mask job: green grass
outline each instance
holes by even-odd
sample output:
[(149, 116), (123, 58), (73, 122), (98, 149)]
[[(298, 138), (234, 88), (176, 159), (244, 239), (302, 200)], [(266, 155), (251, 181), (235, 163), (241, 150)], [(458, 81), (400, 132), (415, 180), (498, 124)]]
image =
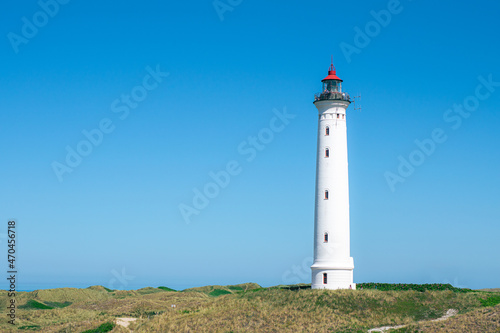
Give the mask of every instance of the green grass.
[(73, 303), (68, 301), (64, 302), (56, 302), (46, 301), (45, 304), (50, 307), (55, 308), (64, 308), (72, 304)]
[(213, 285), (201, 287), (198, 287), (190, 288), (182, 290), (182, 292), (194, 292), (192, 291), (201, 292), (207, 294), (216, 289), (222, 289), (228, 291), (232, 289), (229, 287), (236, 288), (242, 288), (242, 291), (246, 291), (261, 288), (261, 286), (255, 283), (245, 283), (243, 284), (233, 285), (229, 286)]
[(228, 289), (238, 291), (243, 291), (243, 288), (239, 286), (229, 286)]
[(480, 299), (481, 305), (485, 307), (496, 306), (494, 305), (500, 304), (500, 296), (498, 295), (494, 296), (491, 296), (486, 299)]
[(165, 291), (173, 291), (175, 292), (176, 290), (163, 286), (161, 286), (157, 288)]
[(35, 300), (28, 300), (28, 302), (24, 305), (19, 306), (20, 309), (33, 309), (37, 310), (54, 309), (54, 307), (49, 306), (39, 302)]
[(21, 330), (39, 330), (41, 327), (38, 325), (27, 325), (25, 326), (19, 326), (18, 329)]
[(296, 290), (307, 289), (311, 289), (311, 284), (299, 283), (301, 284), (289, 285), (281, 285), (275, 287), (281, 289)]
[(458, 288), (454, 287), (450, 284), (405, 284), (401, 283), (397, 284), (381, 283), (360, 283), (356, 285), (358, 290), (370, 289), (374, 289), (382, 291), (403, 291), (412, 290), (421, 292), (428, 291), (442, 291), (449, 290), (455, 292), (460, 292), (464, 293), (469, 292), (473, 292), (473, 290), (464, 288)]
[(115, 326), (115, 324), (110, 322), (108, 322), (101, 325), (97, 328), (95, 329), (87, 330), (81, 333), (105, 333), (111, 331)]
[(223, 295), (230, 294), (231, 294), (231, 292), (223, 289), (215, 289), (209, 293), (209, 296), (216, 297)]

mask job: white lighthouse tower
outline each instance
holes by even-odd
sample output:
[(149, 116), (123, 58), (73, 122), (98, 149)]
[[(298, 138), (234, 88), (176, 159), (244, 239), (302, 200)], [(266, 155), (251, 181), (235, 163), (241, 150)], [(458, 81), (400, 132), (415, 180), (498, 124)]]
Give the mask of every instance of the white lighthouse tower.
[(312, 266), (312, 289), (355, 289), (357, 285), (353, 284), (353, 272), (354, 266), (353, 259), (350, 255), (350, 234), (347, 145), (346, 126), (346, 110), (351, 102), (349, 95), (342, 91), (342, 80), (337, 76), (333, 61), (328, 74), (323, 80), (323, 93), (316, 94), (314, 103), (319, 113), (317, 151), (314, 244), (314, 262)]

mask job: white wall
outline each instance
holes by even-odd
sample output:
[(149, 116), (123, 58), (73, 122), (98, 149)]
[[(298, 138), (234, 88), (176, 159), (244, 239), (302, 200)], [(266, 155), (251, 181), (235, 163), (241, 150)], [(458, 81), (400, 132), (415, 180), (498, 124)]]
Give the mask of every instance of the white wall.
[[(349, 204), (348, 181), (347, 145), (346, 124), (346, 110), (350, 103), (346, 101), (336, 100), (323, 100), (315, 102), (319, 114), (316, 182), (314, 261), (312, 267), (312, 287), (333, 289), (346, 288), (353, 285), (352, 271), (354, 267), (353, 260), (350, 255)], [(328, 284), (324, 286), (322, 278), (324, 272), (328, 273)], [(328, 243), (324, 242), (324, 232), (328, 232), (329, 237)], [(329, 191), (329, 198), (325, 201), (324, 194), (325, 189)], [(329, 148), (329, 157), (325, 157), (325, 148)], [(325, 128), (329, 126), (329, 136), (325, 135)]]

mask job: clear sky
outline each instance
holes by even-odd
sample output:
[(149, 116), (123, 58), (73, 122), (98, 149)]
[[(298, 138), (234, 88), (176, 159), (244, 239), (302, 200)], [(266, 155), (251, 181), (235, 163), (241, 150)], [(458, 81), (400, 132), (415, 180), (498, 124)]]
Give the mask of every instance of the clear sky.
[[(416, 0), (386, 1), (266, 1), (258, 0), (110, 2), (94, 1), (43, 1), (3, 2), (0, 14), (0, 190), (0, 251), (7, 251), (5, 235), (9, 219), (17, 221), (19, 289), (102, 285), (119, 290), (162, 285), (178, 289), (202, 285), (256, 282), (264, 286), (309, 281), (312, 254), (317, 111), (312, 102), (329, 67), (331, 53), (345, 90), (355, 97), (361, 93), (360, 110), (348, 109), (348, 135), (350, 188), (351, 240), (355, 282), (450, 283), (471, 288), (500, 287), (499, 145), (500, 141), (500, 45), (498, 41), (500, 3), (483, 0), (473, 2)], [(210, 198), (202, 199), (197, 191), (207, 192)]]

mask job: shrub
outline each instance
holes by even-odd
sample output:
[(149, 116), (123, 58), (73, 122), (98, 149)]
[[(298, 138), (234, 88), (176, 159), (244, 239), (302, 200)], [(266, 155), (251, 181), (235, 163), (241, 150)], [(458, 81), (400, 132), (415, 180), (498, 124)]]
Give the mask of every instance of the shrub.
[(226, 290), (220, 289), (215, 289), (209, 293), (209, 297), (210, 296), (216, 297), (227, 294), (231, 294), (231, 292)]
[(242, 287), (238, 286), (229, 286), (228, 288), (231, 290), (242, 291), (243, 289)]
[(432, 291), (442, 291), (449, 290), (455, 292), (459, 292), (463, 293), (470, 292), (474, 291), (470, 289), (458, 288), (454, 287), (450, 284), (405, 284), (401, 283), (397, 284), (381, 283), (358, 283), (356, 289), (375, 289), (383, 291), (403, 291), (412, 290), (416, 291), (423, 292), (427, 290)]
[(491, 296), (486, 299), (480, 299), (482, 306), (487, 307), (494, 306), (498, 304), (500, 304), (500, 295), (495, 295), (497, 296)]
[(38, 310), (53, 309), (53, 307), (49, 306), (35, 300), (28, 300), (28, 302), (24, 305), (19, 306), (20, 309), (36, 309)]
[(301, 283), (302, 284), (290, 285), (281, 285), (277, 287), (280, 289), (286, 289), (290, 290), (295, 291), (303, 289), (311, 289), (311, 284), (307, 284)]
[(111, 331), (115, 326), (115, 324), (110, 322), (108, 322), (101, 325), (97, 328), (96, 329), (88, 330), (81, 333), (105, 333)]
[(39, 330), (40, 328), (40, 326), (36, 325), (29, 325), (25, 326), (19, 326), (18, 329), (21, 330)]
[(45, 304), (50, 307), (55, 308), (64, 308), (72, 304), (72, 302), (50, 302), (46, 301)]

